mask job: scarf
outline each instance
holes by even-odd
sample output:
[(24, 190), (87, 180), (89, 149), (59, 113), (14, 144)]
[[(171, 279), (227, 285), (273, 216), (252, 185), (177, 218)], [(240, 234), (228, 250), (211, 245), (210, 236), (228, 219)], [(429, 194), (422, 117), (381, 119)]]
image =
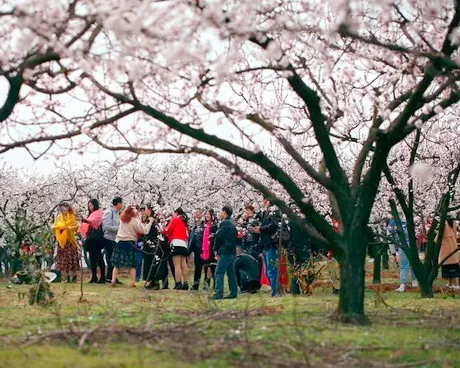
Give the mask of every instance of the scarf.
[(94, 211), (88, 216), (88, 217), (86, 221), (81, 223), (80, 227), (78, 232), (82, 235), (83, 238), (86, 238), (89, 232), (91, 226), (94, 230), (97, 230), (102, 223), (102, 218), (103, 214), (101, 210), (99, 209)]
[(59, 214), (54, 223), (53, 228), (55, 232), (56, 239), (58, 243), (61, 248), (65, 248), (66, 244), (76, 245), (75, 233), (78, 228), (77, 222), (74, 214), (66, 214), (68, 215)]
[(211, 223), (206, 223), (204, 228), (202, 246), (202, 259), (206, 261), (210, 259), (210, 242), (209, 237), (210, 233)]

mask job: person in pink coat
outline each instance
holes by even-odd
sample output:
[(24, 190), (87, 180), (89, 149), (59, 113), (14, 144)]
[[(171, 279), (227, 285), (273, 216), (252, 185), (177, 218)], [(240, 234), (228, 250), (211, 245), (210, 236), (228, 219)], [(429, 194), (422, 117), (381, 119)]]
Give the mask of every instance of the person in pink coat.
[[(86, 219), (82, 219), (82, 223), (79, 232), (84, 240), (84, 248), (89, 252), (90, 258), (90, 263), (92, 275), (90, 283), (94, 283), (105, 284), (106, 281), (105, 276), (105, 263), (102, 254), (103, 246), (104, 248), (102, 225), (101, 227), (103, 214), (101, 210), (97, 199), (91, 199), (88, 203), (88, 216)], [(97, 278), (97, 269), (98, 265), (100, 269), (100, 279)]]

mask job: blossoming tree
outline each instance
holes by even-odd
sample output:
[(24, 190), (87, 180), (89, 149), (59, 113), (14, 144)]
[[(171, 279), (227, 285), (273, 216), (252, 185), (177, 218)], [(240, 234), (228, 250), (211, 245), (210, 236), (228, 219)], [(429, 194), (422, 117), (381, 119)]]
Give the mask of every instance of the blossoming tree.
[[(363, 238), (388, 156), (393, 148), (419, 128), (430, 125), (433, 117), (448, 115), (460, 98), (457, 83), (459, 77), (458, 54), (460, 10), (457, 0), (434, 4), (427, 0), (383, 1), (294, 1), (202, 0), (178, 2), (162, 1), (113, 1), (91, 0), (53, 1), (26, 0), (17, 5), (13, 0), (3, 0), (1, 8), (1, 52), (0, 73), (9, 85), (8, 97), (0, 111), (1, 133), (0, 153), (16, 147), (25, 147), (36, 157), (52, 150), (62, 140), (73, 141), (67, 146), (82, 151), (90, 141), (112, 150), (128, 150), (137, 154), (167, 152), (208, 155), (226, 165), (233, 173), (270, 198), (283, 211), (297, 219), (284, 200), (244, 168), (257, 166), (278, 183), (309, 221), (306, 231), (335, 252), (341, 263), (342, 283), (337, 319), (345, 322), (366, 323), (364, 308), (364, 263), (367, 245)], [(336, 232), (320, 213), (315, 198), (310, 197), (298, 177), (306, 175), (325, 191), (340, 228)], [(292, 159), (293, 167), (285, 171), (273, 156), (281, 150)]]
[[(444, 260), (438, 259), (442, 240), (442, 236), (436, 236), (443, 233), (447, 217), (455, 217), (459, 208), (458, 192), (460, 188), (459, 176), (460, 172), (460, 152), (458, 143), (460, 139), (460, 127), (456, 119), (449, 121), (439, 121), (428, 129), (419, 129), (415, 135), (406, 141), (406, 145), (391, 153), (387, 165), (384, 170), (386, 181), (381, 184), (378, 200), (387, 209), (382, 217), (398, 217), (406, 222), (408, 238), (401, 232), (401, 244), (413, 268), (419, 284), (422, 297), (433, 297), (432, 285)], [(417, 237), (426, 239), (427, 244), (424, 259), (420, 260)]]

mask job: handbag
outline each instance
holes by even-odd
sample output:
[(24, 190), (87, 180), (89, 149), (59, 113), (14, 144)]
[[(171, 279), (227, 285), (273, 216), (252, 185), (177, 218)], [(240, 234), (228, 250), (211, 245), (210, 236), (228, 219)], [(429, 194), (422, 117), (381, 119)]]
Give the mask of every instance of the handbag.
[(90, 226), (88, 234), (84, 242), (83, 247), (87, 252), (90, 248), (92, 243), (102, 243), (103, 235), (102, 225), (101, 225), (96, 229), (94, 229), (94, 228)]

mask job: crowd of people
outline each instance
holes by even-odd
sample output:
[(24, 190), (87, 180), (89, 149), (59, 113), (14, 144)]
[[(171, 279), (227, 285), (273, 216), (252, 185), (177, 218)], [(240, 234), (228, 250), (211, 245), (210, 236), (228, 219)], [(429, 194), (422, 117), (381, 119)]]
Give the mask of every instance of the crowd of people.
[[(270, 286), (272, 297), (285, 293), (287, 280), (287, 261), (294, 268), (299, 266), (309, 258), (311, 244), (294, 223), (288, 223), (270, 203), (268, 199), (263, 200), (260, 211), (256, 213), (254, 205), (248, 205), (235, 217), (231, 206), (224, 206), (218, 215), (211, 209), (195, 209), (190, 217), (179, 207), (168, 217), (161, 213), (155, 214), (150, 204), (124, 206), (122, 198), (116, 197), (109, 208), (103, 212), (97, 199), (88, 201), (88, 215), (84, 218), (78, 217), (68, 203), (59, 204), (60, 213), (53, 226), (58, 244), (55, 260), (55, 268), (60, 271), (63, 282), (76, 282), (82, 252), (91, 269), (91, 283), (109, 284), (113, 287), (121, 283), (118, 278), (119, 270), (129, 270), (130, 284), (134, 288), (142, 278), (147, 289), (160, 289), (169, 288), (168, 275), (175, 279), (174, 290), (214, 290), (213, 299), (236, 298), (239, 292), (256, 293), (264, 283)], [(229, 294), (224, 297), (224, 278), (227, 274)], [(189, 281), (189, 265), (193, 259), (193, 281)], [(288, 244), (291, 251), (282, 255), (279, 248)], [(300, 293), (298, 285), (293, 281), (293, 293)]]
[[(179, 207), (170, 216), (155, 212), (150, 204), (124, 206), (122, 198), (116, 197), (109, 208), (103, 212), (97, 199), (88, 201), (88, 215), (84, 218), (77, 216), (68, 202), (59, 204), (60, 212), (53, 226), (58, 244), (55, 259), (55, 268), (60, 271), (65, 282), (76, 282), (82, 252), (91, 270), (91, 283), (108, 284), (114, 287), (121, 283), (118, 278), (119, 270), (129, 270), (130, 286), (136, 288), (136, 283), (143, 279), (145, 288), (157, 290), (169, 288), (168, 277), (173, 276), (175, 290), (214, 290), (213, 299), (236, 298), (239, 292), (256, 293), (264, 283), (270, 287), (272, 297), (285, 294), (290, 279), (289, 288), (293, 294), (300, 294), (298, 270), (309, 260), (314, 244), (297, 223), (282, 216), (268, 199), (263, 199), (258, 213), (252, 204), (248, 204), (235, 216), (230, 206), (224, 206), (218, 215), (211, 209), (195, 209), (190, 217)], [(459, 254), (455, 252), (442, 267), (443, 277), (449, 279), (449, 286), (458, 290), (458, 279), (460, 275)], [(399, 253), (401, 285), (398, 291), (404, 291), (407, 274), (411, 269), (402, 247), (398, 250), (390, 246), (391, 254)], [(454, 225), (449, 221), (446, 227), (440, 258), (446, 256), (456, 244)], [(388, 229), (396, 245), (399, 241), (394, 220), (389, 220)], [(224, 278), (227, 274), (229, 293), (224, 297)], [(194, 267), (193, 280), (189, 280), (190, 273), (189, 268), (192, 258)], [(412, 271), (413, 287), (417, 282)], [(334, 293), (341, 287), (334, 284)], [(332, 253), (328, 252), (328, 257), (332, 260)], [(339, 277), (338, 267), (334, 272)]]

